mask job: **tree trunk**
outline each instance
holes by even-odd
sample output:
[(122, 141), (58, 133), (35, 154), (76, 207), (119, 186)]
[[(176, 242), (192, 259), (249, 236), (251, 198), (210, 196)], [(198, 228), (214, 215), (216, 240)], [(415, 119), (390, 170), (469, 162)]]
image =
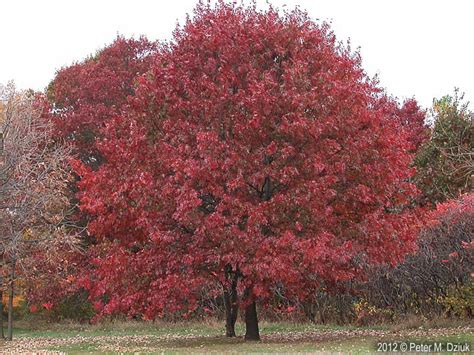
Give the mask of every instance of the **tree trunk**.
[(3, 286), (4, 288), (3, 281), (4, 280), (3, 276), (5, 268), (5, 263), (4, 254), (2, 253), (0, 257), (0, 339), (5, 339), (5, 333), (3, 329)]
[(239, 277), (241, 276), (238, 266), (234, 272), (231, 265), (227, 264), (225, 267), (225, 275), (226, 279), (231, 281), (230, 283), (230, 287), (224, 286), (224, 301), (226, 320), (226, 337), (236, 337), (235, 328), (235, 324), (237, 319), (238, 311), (238, 305), (237, 301), (238, 299), (237, 286)]
[(3, 314), (3, 286), (4, 288), (3, 282), (4, 262), (3, 257), (3, 253), (0, 257), (0, 339), (4, 339), (5, 338), (4, 329), (4, 324), (3, 319), (4, 321)]
[[(258, 341), (260, 340), (257, 312), (256, 307), (256, 303), (254, 299), (252, 299), (250, 304), (248, 304), (245, 310), (245, 321), (246, 327), (245, 340)], [(251, 291), (247, 288), (245, 292), (246, 296), (246, 300), (247, 302), (250, 295)]]
[(235, 337), (236, 335), (235, 330), (235, 326), (237, 318), (238, 313), (237, 294), (237, 280), (238, 279), (234, 278), (231, 285), (231, 289), (224, 290), (224, 299), (226, 318), (226, 337)]
[(16, 260), (14, 258), (12, 261), (12, 265), (9, 283), (9, 289), (8, 310), (8, 324), (7, 335), (7, 339), (11, 341), (13, 336), (13, 305), (14, 291), (15, 269)]

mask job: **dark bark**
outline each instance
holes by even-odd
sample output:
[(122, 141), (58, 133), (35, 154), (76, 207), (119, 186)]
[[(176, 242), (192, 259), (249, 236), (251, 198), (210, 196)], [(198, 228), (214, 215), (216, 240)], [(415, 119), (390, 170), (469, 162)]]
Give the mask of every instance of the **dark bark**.
[(4, 266), (3, 257), (3, 253), (0, 257), (0, 339), (4, 339), (5, 337), (4, 331), (3, 312), (3, 301), (2, 303), (3, 297), (3, 274)]
[(232, 302), (232, 292), (228, 290), (224, 290), (224, 298), (226, 318), (226, 337), (234, 337), (236, 336), (235, 329), (235, 324), (237, 319), (237, 315), (238, 309)]
[(235, 328), (235, 324), (237, 319), (238, 313), (238, 302), (237, 285), (240, 274), (239, 270), (233, 272), (231, 266), (227, 265), (225, 270), (226, 274), (226, 278), (231, 280), (230, 287), (224, 289), (224, 300), (226, 319), (226, 337), (236, 337)]
[[(259, 332), (257, 312), (255, 299), (252, 298), (247, 306), (245, 310), (245, 321), (246, 327), (245, 340), (256, 341), (260, 341), (260, 336)], [(251, 291), (247, 288), (245, 292), (246, 297), (246, 301), (250, 300), (247, 298), (251, 296)]]
[[(260, 336), (259, 332), (257, 311), (256, 306), (256, 302), (254, 298), (250, 289), (246, 288), (244, 292), (244, 298), (247, 305), (245, 309), (245, 321), (246, 327), (245, 340), (256, 341), (260, 341)], [(270, 176), (266, 176), (262, 187), (260, 192), (260, 196), (263, 201), (270, 201), (272, 197), (272, 182)], [(262, 231), (264, 235), (268, 235), (271, 233), (271, 229), (267, 226), (263, 226)], [(273, 161), (272, 157), (266, 155), (264, 158), (264, 164), (268, 165)]]
[(13, 337), (13, 307), (14, 289), (15, 271), (16, 261), (14, 258), (12, 261), (10, 278), (9, 283), (9, 289), (8, 310), (8, 320), (7, 339), (11, 341)]

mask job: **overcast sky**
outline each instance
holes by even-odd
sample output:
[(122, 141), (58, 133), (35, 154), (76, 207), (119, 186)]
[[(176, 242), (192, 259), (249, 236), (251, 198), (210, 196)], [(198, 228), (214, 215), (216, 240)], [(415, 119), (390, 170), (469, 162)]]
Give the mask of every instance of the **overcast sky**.
[[(414, 96), (425, 107), (430, 106), (433, 98), (452, 93), (454, 87), (458, 87), (474, 105), (474, 0), (437, 1), (433, 0), (268, 0), (277, 7), (293, 8), (296, 4), (307, 10), (312, 18), (332, 21), (332, 27), (339, 40), (350, 38), (353, 48), (360, 47), (364, 66), (369, 75), (378, 74), (382, 85), (392, 94), (401, 99)], [(126, 37), (144, 35), (151, 39), (169, 39), (178, 21), (182, 24), (187, 13), (191, 13), (197, 0), (175, 0), (169, 1), (147, 0), (1, 0), (0, 8), (0, 84), (14, 79), (18, 87), (43, 90), (59, 68), (80, 60), (109, 43), (120, 33)], [(257, 0), (258, 6), (265, 6), (266, 1)]]

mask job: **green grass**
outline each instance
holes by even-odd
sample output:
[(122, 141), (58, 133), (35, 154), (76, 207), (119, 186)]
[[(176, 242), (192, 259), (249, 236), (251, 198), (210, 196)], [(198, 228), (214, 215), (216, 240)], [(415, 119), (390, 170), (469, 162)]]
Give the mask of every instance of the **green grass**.
[(65, 346), (56, 346), (48, 347), (42, 350), (58, 351), (65, 352), (68, 354), (74, 354), (95, 353), (105, 353), (100, 351), (96, 344), (92, 343), (82, 343), (80, 344), (76, 344)]
[[(318, 351), (330, 352), (357, 353), (364, 353), (377, 352), (377, 344), (380, 340), (368, 337), (364, 337), (355, 339), (329, 342), (325, 344), (320, 344)], [(448, 342), (455, 343), (465, 343), (474, 344), (474, 335), (471, 333), (462, 333), (456, 336), (420, 337), (396, 338), (392, 339), (388, 338), (381, 341), (386, 342), (399, 342), (422, 344), (430, 344), (436, 342), (440, 342), (444, 343)]]
[[(377, 339), (368, 337), (348, 340), (334, 341), (319, 343), (314, 343), (306, 341), (302, 341), (293, 343), (263, 342), (254, 343), (244, 342), (241, 338), (233, 339), (227, 339), (222, 337), (216, 338), (212, 338), (167, 342), (158, 342), (148, 344), (150, 353), (158, 352), (166, 354), (174, 354), (194, 352), (204, 352), (227, 353), (231, 352), (248, 353), (263, 353), (276, 352), (280, 353), (309, 352), (327, 352), (358, 353), (372, 353), (377, 351)], [(71, 354), (89, 352), (97, 352), (98, 348), (93, 344), (86, 343), (82, 344), (65, 347), (52, 347), (47, 350), (60, 350)], [(442, 337), (434, 339), (438, 342), (445, 341), (450, 341), (456, 343), (463, 343), (467, 342), (473, 344), (473, 339), (472, 335), (464, 334), (457, 337)], [(411, 341), (419, 343), (429, 343), (433, 341), (431, 338), (414, 338), (403, 340), (407, 342)]]
[[(224, 327), (223, 323), (214, 321), (201, 323), (191, 322), (168, 323), (158, 322), (154, 324), (150, 322), (137, 322), (127, 321), (125, 322), (112, 322), (93, 325), (72, 323), (46, 324), (43, 323), (38, 326), (33, 326), (26, 324), (21, 324), (15, 327), (15, 336), (20, 337), (69, 337), (82, 336), (86, 337), (107, 336), (134, 335), (158, 335), (170, 334), (187, 336), (192, 335), (197, 337), (202, 336), (218, 336), (222, 335), (224, 331)], [(331, 325), (316, 325), (309, 323), (273, 322), (260, 322), (260, 329), (262, 334), (269, 334), (279, 332), (304, 332), (320, 330), (344, 330), (367, 329), (385, 329), (386, 327), (379, 326), (363, 327)], [(235, 331), (239, 334), (245, 333), (244, 324), (237, 323)]]
[[(185, 353), (215, 353), (282, 352), (286, 353), (323, 351), (328, 352), (361, 353), (376, 352), (376, 342), (382, 340), (374, 336), (354, 334), (359, 330), (379, 330), (390, 331), (389, 327), (325, 326), (302, 323), (293, 323), (285, 322), (273, 323), (261, 322), (260, 326), (263, 342), (245, 342), (242, 337), (244, 332), (243, 325), (239, 323), (236, 330), (240, 337), (230, 339), (223, 336), (223, 323), (210, 321), (203, 323), (176, 323), (114, 322), (95, 325), (65, 324), (40, 324), (33, 327), (24, 325), (16, 329), (15, 334), (16, 339), (30, 342), (36, 350), (48, 350), (63, 351), (69, 354), (98, 353), (160, 353), (170, 354)], [(408, 336), (413, 330), (404, 330), (405, 333), (396, 332), (386, 335), (383, 341), (411, 341), (422, 343), (445, 341), (474, 344), (474, 334), (469, 330), (463, 329), (448, 336)]]

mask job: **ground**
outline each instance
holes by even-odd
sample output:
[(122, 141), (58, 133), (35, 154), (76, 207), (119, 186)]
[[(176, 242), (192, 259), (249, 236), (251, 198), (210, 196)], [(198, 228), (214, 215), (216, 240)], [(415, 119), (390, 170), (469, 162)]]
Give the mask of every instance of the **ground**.
[[(418, 327), (414, 329), (403, 329), (397, 330), (392, 327), (352, 327), (322, 326), (307, 324), (277, 323), (261, 323), (262, 342), (245, 342), (242, 337), (231, 339), (223, 337), (223, 324), (217, 322), (168, 324), (164, 323), (128, 323), (109, 323), (96, 326), (72, 324), (51, 324), (47, 328), (43, 325), (32, 329), (20, 328), (16, 329), (14, 342), (0, 343), (0, 353), (17, 353), (26, 352), (43, 353), (64, 352), (69, 354), (92, 353), (187, 353), (191, 352), (198, 353), (281, 352), (343, 352), (358, 353), (377, 352), (378, 343), (395, 344), (399, 347), (403, 343), (431, 344), (437, 342), (474, 345), (474, 329), (469, 325), (445, 328), (430, 328)], [(243, 328), (237, 326), (238, 334), (243, 334)]]

